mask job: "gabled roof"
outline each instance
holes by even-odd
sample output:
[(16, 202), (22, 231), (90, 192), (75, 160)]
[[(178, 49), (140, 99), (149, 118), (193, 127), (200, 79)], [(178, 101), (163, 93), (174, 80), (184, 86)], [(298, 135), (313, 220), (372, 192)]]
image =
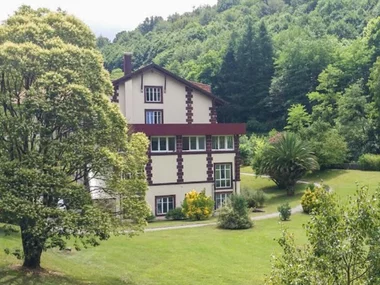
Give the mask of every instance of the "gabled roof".
[(166, 75), (171, 77), (176, 80), (193, 89), (196, 90), (210, 98), (217, 104), (222, 105), (227, 103), (227, 102), (211, 93), (211, 86), (205, 84), (189, 81), (178, 76), (164, 68), (154, 63), (145, 66), (133, 72), (113, 81), (113, 85), (115, 86), (130, 79), (134, 76), (141, 74), (153, 68)]

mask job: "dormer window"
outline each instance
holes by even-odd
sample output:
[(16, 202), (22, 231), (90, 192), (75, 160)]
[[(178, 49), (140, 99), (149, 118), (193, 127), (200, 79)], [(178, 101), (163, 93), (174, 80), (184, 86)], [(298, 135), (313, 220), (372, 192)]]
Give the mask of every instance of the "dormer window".
[(163, 89), (162, 86), (145, 86), (144, 90), (145, 102), (146, 103), (163, 103), (163, 99), (162, 92)]

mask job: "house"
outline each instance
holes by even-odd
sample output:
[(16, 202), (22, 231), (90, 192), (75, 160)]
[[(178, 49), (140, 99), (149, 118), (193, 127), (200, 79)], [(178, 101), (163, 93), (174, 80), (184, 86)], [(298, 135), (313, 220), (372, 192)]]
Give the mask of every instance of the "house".
[(113, 82), (115, 92), (112, 101), (118, 104), (121, 112), (125, 116), (132, 131), (145, 133), (150, 138), (150, 146), (147, 152), (149, 160), (145, 169), (149, 188), (146, 199), (156, 216), (163, 216), (171, 209), (181, 205), (186, 193), (193, 189), (200, 191), (205, 189), (206, 193), (214, 198), (216, 207), (220, 206), (229, 195), (240, 191), (240, 177), (239, 136), (245, 133), (245, 124), (218, 124), (217, 119), (217, 107), (223, 105), (224, 101), (212, 94), (210, 86), (186, 80), (155, 64), (150, 64), (132, 72), (132, 55), (127, 52), (124, 56), (124, 76)]

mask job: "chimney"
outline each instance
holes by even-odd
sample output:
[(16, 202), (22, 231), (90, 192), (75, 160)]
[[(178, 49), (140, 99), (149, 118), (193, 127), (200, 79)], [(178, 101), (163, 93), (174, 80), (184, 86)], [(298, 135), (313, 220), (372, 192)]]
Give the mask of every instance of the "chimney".
[(127, 75), (132, 73), (132, 53), (130, 52), (126, 52), (124, 55), (124, 75)]

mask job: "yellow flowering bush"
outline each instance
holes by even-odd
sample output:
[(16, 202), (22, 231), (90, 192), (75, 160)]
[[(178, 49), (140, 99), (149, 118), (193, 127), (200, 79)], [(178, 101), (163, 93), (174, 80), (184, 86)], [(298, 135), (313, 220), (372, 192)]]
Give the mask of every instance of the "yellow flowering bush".
[(320, 205), (321, 200), (320, 199), (323, 194), (327, 192), (326, 191), (323, 187), (324, 186), (319, 186), (309, 185), (306, 189), (301, 199), (301, 204), (304, 212), (310, 214), (313, 210), (317, 210)]
[(185, 198), (182, 205), (183, 212), (189, 220), (204, 220), (209, 218), (212, 214), (213, 209), (214, 205), (214, 201), (212, 200), (211, 196), (206, 196), (205, 191), (197, 192), (195, 189), (185, 194)]

